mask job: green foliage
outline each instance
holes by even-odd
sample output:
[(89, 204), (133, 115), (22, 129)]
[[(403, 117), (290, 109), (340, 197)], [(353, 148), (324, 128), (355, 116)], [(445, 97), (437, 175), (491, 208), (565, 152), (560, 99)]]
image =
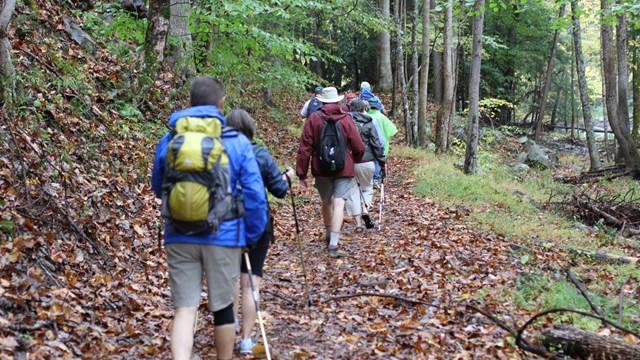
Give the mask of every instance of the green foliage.
[(128, 61), (136, 59), (141, 48), (140, 47), (144, 42), (147, 25), (147, 19), (138, 19), (133, 16), (122, 9), (120, 3), (116, 2), (107, 2), (99, 1), (95, 3), (95, 10), (83, 13), (84, 19), (83, 23), (85, 28), (93, 37), (98, 43), (107, 48), (110, 53), (117, 56), (124, 61)]

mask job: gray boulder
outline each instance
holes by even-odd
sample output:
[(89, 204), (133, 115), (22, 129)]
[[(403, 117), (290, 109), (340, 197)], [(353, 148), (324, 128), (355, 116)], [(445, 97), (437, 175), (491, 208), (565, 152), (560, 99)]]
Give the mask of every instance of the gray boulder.
[(63, 16), (63, 23), (64, 21), (66, 31), (68, 32), (73, 40), (81, 46), (89, 51), (94, 56), (96, 52), (96, 46), (94, 42), (89, 35), (80, 28), (71, 18), (67, 16)]
[(552, 158), (557, 158), (555, 154), (550, 150), (540, 146), (530, 139), (520, 139), (519, 142), (524, 142), (524, 146), (527, 152), (526, 159), (524, 162), (530, 165), (536, 165), (540, 166), (544, 168), (549, 168), (553, 167), (553, 163), (550, 157), (550, 153)]

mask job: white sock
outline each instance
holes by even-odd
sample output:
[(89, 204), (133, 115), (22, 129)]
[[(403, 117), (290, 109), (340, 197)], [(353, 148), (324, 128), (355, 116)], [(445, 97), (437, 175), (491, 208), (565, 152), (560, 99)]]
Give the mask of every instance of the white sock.
[(335, 246), (337, 247), (340, 234), (339, 232), (330, 232), (330, 246)]

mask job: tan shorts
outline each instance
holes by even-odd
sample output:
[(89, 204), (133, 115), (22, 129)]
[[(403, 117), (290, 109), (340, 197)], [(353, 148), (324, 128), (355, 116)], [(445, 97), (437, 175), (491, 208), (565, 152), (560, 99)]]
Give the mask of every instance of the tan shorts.
[(235, 293), (239, 279), (242, 251), (241, 247), (225, 247), (184, 243), (172, 243), (166, 245), (168, 256), (168, 264), (171, 290), (174, 308), (191, 307), (198, 306), (202, 289), (202, 274), (205, 273), (208, 287), (208, 307), (211, 312), (221, 310), (233, 303)]
[(330, 202), (334, 197), (337, 198), (347, 199), (352, 189), (354, 182), (353, 177), (337, 178), (319, 177), (315, 177), (315, 186), (317, 189), (323, 202), (326, 203)]

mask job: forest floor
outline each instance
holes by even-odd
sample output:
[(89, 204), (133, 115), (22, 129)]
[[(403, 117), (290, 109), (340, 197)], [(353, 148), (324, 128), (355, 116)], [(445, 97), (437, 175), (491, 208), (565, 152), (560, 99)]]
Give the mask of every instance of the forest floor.
[[(607, 251), (631, 257), (638, 254), (635, 240), (623, 239), (603, 227), (566, 231), (566, 219), (548, 216), (549, 209), (537, 209), (519, 194), (520, 186), (533, 179), (526, 189), (539, 205), (547, 197), (553, 174), (576, 174), (572, 166), (586, 161), (574, 153), (561, 156), (563, 166), (553, 170), (518, 173), (508, 169), (498, 176), (488, 173), (468, 178), (452, 165), (460, 156), (435, 156), (431, 150), (415, 150), (401, 145), (401, 133), (392, 142), (382, 222), (377, 215), (381, 192), (374, 193), (373, 220), (383, 227), (356, 234), (351, 218), (344, 223), (341, 247), (349, 256), (338, 259), (328, 258), (323, 241), (319, 200), (316, 190), (293, 187), (308, 277), (306, 287), (298, 251), (292, 207), (288, 199), (273, 202), (276, 238), (266, 262), (262, 296), (265, 326), (272, 351), (282, 359), (482, 359), (508, 359), (529, 357), (514, 345), (515, 337), (484, 316), (471, 310), (469, 304), (487, 312), (514, 329), (543, 309), (560, 305), (590, 310), (582, 297), (565, 279), (561, 270), (572, 267), (611, 319), (624, 311), (624, 323), (638, 329), (639, 275), (636, 264), (603, 263), (591, 256), (565, 252), (565, 246)], [(122, 100), (120, 93), (131, 75), (123, 54), (132, 54), (124, 44), (103, 44), (92, 57), (64, 34), (63, 11), (55, 2), (41, 0), (34, 12), (18, 5), (20, 38), (12, 32), (20, 89), (9, 105), (0, 110), (0, 359), (55, 358), (168, 358), (172, 310), (158, 201), (151, 191), (149, 177), (155, 144), (166, 131), (167, 116), (187, 102), (176, 93), (176, 80), (165, 72), (155, 84), (154, 101), (143, 101), (134, 106)], [(259, 124), (259, 136), (280, 165), (293, 165), (302, 121), (297, 115), (302, 102), (277, 99), (278, 108), (254, 107), (252, 114)], [(193, 353), (204, 359), (214, 358), (213, 319), (203, 299)], [(501, 157), (514, 161), (519, 151), (516, 138), (506, 138), (483, 154), (484, 164), (496, 167)], [(592, 331), (605, 332), (600, 323), (563, 315), (545, 322), (573, 323)], [(541, 322), (527, 329), (525, 337), (533, 341), (545, 324)], [(122, 46), (123, 55), (111, 54), (107, 45)], [(261, 89), (253, 89), (244, 96), (259, 99)], [(307, 306), (307, 286), (313, 301)]]

